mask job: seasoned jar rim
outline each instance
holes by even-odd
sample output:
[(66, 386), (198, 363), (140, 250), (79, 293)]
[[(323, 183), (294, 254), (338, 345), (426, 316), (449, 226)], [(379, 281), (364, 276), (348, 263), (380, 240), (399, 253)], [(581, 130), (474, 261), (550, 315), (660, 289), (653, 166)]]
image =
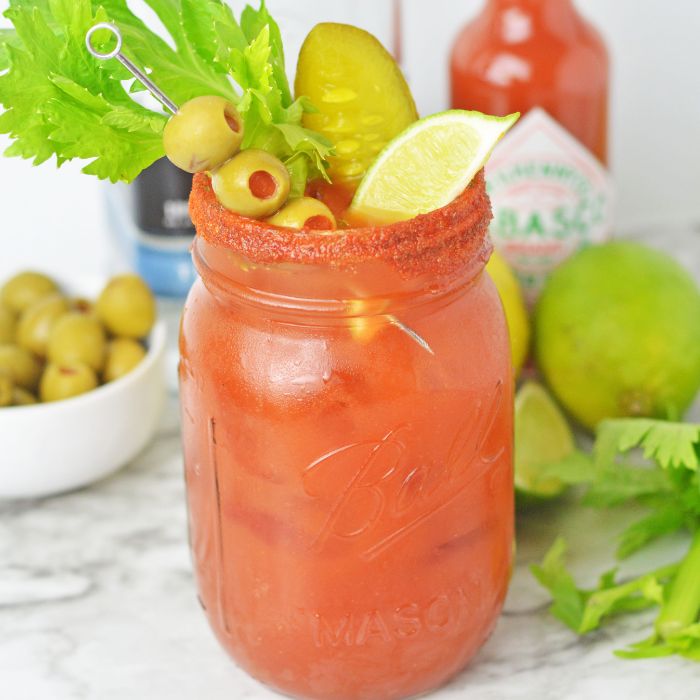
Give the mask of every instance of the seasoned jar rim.
[(350, 228), (329, 232), (282, 228), (263, 221), (242, 217), (226, 209), (218, 202), (208, 174), (195, 175), (190, 200), (190, 212), (198, 237), (210, 245), (227, 249), (258, 265), (272, 265), (288, 263), (350, 269), (369, 261), (380, 261), (392, 268), (404, 279), (428, 276), (439, 278), (451, 277), (469, 267), (484, 266), (492, 250), (488, 230), (492, 215), (483, 169), (456, 199), (444, 207), (408, 220), (390, 224)]

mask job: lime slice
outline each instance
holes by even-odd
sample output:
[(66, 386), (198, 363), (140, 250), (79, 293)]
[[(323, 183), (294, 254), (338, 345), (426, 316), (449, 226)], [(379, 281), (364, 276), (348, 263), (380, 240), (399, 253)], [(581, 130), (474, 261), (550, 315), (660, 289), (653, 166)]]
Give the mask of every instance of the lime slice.
[(414, 123), (390, 142), (377, 158), (361, 182), (351, 206), (351, 214), (382, 223), (408, 219), (444, 207), (461, 194), (488, 159), (496, 144), (518, 119), (519, 113), (504, 117), (495, 117), (472, 111), (452, 110), (431, 116)]
[(516, 490), (527, 498), (548, 499), (558, 496), (565, 490), (565, 485), (559, 480), (543, 477), (542, 472), (545, 467), (568, 457), (577, 450), (574, 436), (566, 419), (548, 392), (539, 383), (527, 382), (520, 389), (515, 400), (515, 482)]

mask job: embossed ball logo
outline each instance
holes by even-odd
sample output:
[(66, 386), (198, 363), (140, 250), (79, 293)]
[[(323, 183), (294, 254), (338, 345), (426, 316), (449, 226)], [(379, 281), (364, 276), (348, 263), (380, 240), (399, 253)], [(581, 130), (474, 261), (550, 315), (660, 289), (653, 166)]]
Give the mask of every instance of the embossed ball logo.
[(505, 451), (503, 444), (491, 445), (489, 438), (500, 413), (504, 390), (501, 381), (492, 395), (476, 400), (470, 415), (461, 425), (442, 458), (438, 455), (419, 463), (414, 462), (415, 457), (409, 446), (412, 435), (418, 428), (409, 422), (389, 431), (379, 440), (352, 443), (328, 452), (312, 462), (304, 471), (303, 482), (306, 495), (331, 504), (325, 521), (312, 542), (311, 548), (321, 550), (340, 540), (358, 547), (360, 556), (368, 561), (377, 557), (449, 505), (472, 483), (480, 478)]

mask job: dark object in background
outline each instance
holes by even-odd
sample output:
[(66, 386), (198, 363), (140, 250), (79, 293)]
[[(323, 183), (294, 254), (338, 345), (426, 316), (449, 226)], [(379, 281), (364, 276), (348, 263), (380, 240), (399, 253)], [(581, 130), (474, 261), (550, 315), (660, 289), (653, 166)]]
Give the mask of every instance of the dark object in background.
[(117, 267), (125, 267), (139, 273), (157, 296), (184, 299), (196, 277), (190, 254), (190, 248), (195, 232), (189, 217), (188, 202), (193, 176), (179, 170), (164, 157), (145, 170), (129, 185), (121, 184), (110, 186), (107, 192), (107, 210), (110, 227), (122, 257)]
[(194, 236), (195, 231), (189, 216), (188, 202), (192, 184), (192, 175), (175, 167), (166, 159), (161, 159), (142, 172), (135, 180), (133, 186), (134, 191), (136, 223), (142, 231), (152, 235), (169, 237), (178, 236)]

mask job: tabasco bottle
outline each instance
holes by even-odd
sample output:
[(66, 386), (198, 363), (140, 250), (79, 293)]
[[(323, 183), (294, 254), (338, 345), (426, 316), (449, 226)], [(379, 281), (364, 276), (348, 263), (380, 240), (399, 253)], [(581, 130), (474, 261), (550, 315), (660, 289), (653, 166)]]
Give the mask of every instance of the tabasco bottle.
[(472, 109), (502, 116), (520, 110), (522, 119), (498, 147), (487, 168), (488, 186), (495, 212), (491, 231), (496, 245), (515, 268), (530, 301), (534, 301), (549, 271), (578, 248), (606, 239), (611, 232), (612, 202), (611, 182), (606, 169), (607, 153), (609, 61), (605, 44), (596, 30), (580, 16), (572, 0), (488, 0), (480, 15), (464, 28), (454, 45), (451, 61), (452, 106), (456, 108)]

